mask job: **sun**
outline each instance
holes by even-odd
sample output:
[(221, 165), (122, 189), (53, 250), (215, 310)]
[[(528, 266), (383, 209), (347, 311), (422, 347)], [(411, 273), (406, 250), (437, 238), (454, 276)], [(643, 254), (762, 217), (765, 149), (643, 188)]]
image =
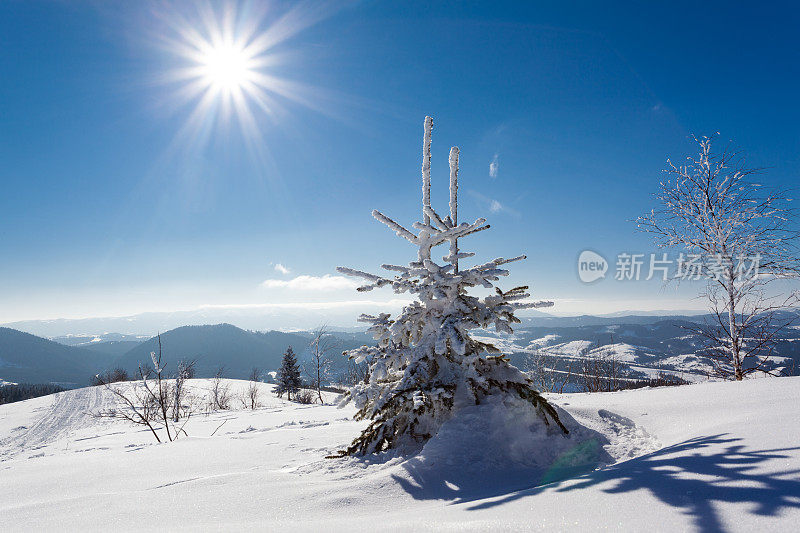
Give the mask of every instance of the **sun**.
[[(269, 2), (213, 2), (203, 0), (193, 3), (166, 3), (156, 11), (163, 26), (155, 25), (151, 34), (167, 58), (166, 69), (159, 74), (157, 82), (169, 87), (162, 105), (170, 113), (188, 111), (175, 139), (174, 145), (204, 148), (214, 139), (241, 141), (261, 161), (267, 161), (265, 131), (285, 119), (295, 105), (326, 113), (329, 97), (325, 91), (286, 76), (302, 58), (286, 41), (329, 16), (338, 8), (312, 9), (306, 3), (299, 3), (282, 12)], [(242, 136), (235, 135), (231, 128), (235, 124)]]
[(254, 11), (250, 4), (200, 2), (183, 12), (178, 8), (166, 10), (161, 19), (168, 22), (168, 31), (159, 39), (163, 47), (175, 60), (162, 80), (173, 88), (169, 102), (189, 107), (190, 112), (177, 137), (188, 142), (207, 142), (210, 132), (219, 131), (226, 135), (232, 119), (237, 123), (246, 141), (254, 146), (261, 143), (262, 129), (266, 124), (263, 119), (273, 117), (282, 100), (297, 100), (303, 91), (299, 84), (281, 77), (277, 68), (281, 58), (274, 48), (299, 30), (280, 19), (273, 25), (265, 24), (263, 12)]
[(209, 86), (225, 91), (240, 90), (249, 83), (253, 82), (255, 78), (255, 63), (249, 55), (244, 47), (233, 44), (221, 44), (214, 46), (210, 46), (199, 57), (199, 73)]

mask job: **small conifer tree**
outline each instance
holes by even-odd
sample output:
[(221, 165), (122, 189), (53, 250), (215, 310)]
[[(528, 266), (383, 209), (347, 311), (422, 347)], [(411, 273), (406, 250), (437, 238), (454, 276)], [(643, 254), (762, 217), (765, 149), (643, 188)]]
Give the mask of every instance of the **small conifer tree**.
[[(459, 240), (489, 228), (482, 217), (471, 223), (458, 222), (457, 201), (459, 148), (451, 148), (449, 215), (442, 217), (430, 205), (430, 150), (432, 119), (426, 116), (423, 146), (422, 186), (422, 222), (413, 223), (413, 232), (376, 210), (372, 213), (375, 218), (418, 249), (417, 257), (406, 266), (386, 264), (382, 267), (395, 275), (386, 277), (339, 266), (339, 272), (364, 279), (367, 283), (357, 289), (362, 292), (389, 286), (397, 293), (411, 293), (417, 299), (405, 307), (399, 316), (392, 319), (389, 314), (361, 315), (360, 320), (369, 324), (377, 344), (349, 351), (349, 357), (357, 362), (369, 361), (369, 380), (359, 383), (346, 394), (345, 402), (352, 401), (358, 410), (355, 418), (372, 421), (361, 435), (337, 455), (362, 455), (424, 442), (436, 434), (440, 426), (462, 407), (483, 403), (491, 396), (500, 397), (505, 405), (519, 405), (536, 411), (545, 425), (553, 424), (566, 433), (556, 411), (536, 389), (531, 379), (510, 364), (499, 349), (470, 335), (472, 329), (493, 327), (498, 333), (512, 333), (511, 324), (520, 323), (514, 312), (519, 309), (551, 306), (552, 302), (526, 302), (529, 287), (523, 286), (504, 291), (495, 285), (500, 277), (508, 275), (505, 265), (526, 257), (502, 258), (468, 267), (459, 263), (475, 254), (459, 251)], [(442, 264), (436, 263), (432, 251), (440, 245), (449, 245)], [(476, 286), (488, 289), (490, 293), (482, 298), (467, 293)]]
[(291, 400), (293, 395), (300, 389), (301, 383), (301, 376), (296, 357), (290, 345), (283, 357), (281, 366), (277, 373), (277, 393), (280, 398), (285, 391), (287, 395), (287, 399)]

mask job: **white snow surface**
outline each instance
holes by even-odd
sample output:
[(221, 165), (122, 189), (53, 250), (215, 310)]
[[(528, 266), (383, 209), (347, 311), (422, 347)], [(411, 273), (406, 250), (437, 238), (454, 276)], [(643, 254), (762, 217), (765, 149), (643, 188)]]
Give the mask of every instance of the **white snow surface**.
[(560, 343), (555, 345), (549, 346), (545, 349), (546, 352), (554, 354), (575, 357), (585, 357), (593, 346), (592, 342), (585, 340), (575, 340), (564, 343)]
[(561, 336), (554, 334), (549, 334), (534, 340), (529, 343), (529, 348), (533, 348), (546, 346), (554, 344)]
[[(491, 402), (460, 411), (415, 457), (323, 458), (349, 443), (366, 424), (352, 420), (353, 408), (289, 403), (274, 396), (272, 385), (262, 384), (262, 408), (194, 415), (185, 426), (190, 437), (158, 445), (146, 429), (118, 420), (93, 418), (90, 414), (110, 405), (110, 395), (101, 388), (83, 388), (0, 407), (0, 518), (4, 531), (191, 530), (292, 529), (302, 531), (523, 530), (790, 531), (800, 518), (800, 378), (778, 378), (607, 393), (550, 395), (572, 435), (568, 440), (544, 427), (541, 419), (514, 408), (505, 409)], [(189, 381), (196, 396), (210, 386), (207, 380)], [(229, 380), (232, 390), (244, 390), (248, 382)]]

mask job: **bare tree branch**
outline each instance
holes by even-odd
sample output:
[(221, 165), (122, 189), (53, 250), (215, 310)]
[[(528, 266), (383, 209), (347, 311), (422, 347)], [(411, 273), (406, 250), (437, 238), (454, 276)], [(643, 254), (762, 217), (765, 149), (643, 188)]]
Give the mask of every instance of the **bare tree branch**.
[[(677, 248), (691, 256), (695, 275), (707, 280), (707, 287), (702, 296), (708, 301), (714, 321), (690, 329), (707, 341), (700, 354), (711, 359), (715, 374), (721, 377), (739, 380), (756, 371), (769, 372), (767, 368), (780, 332), (798, 318), (795, 313), (785, 320), (779, 311), (790, 310), (800, 302), (797, 291), (787, 295), (767, 290), (774, 281), (798, 277), (800, 266), (798, 258), (795, 211), (789, 208), (786, 189), (767, 190), (750, 180), (762, 169), (747, 167), (743, 154), (728, 147), (717, 153), (712, 150), (712, 138), (695, 139), (699, 146), (699, 155), (687, 158), (686, 165), (677, 166), (668, 160), (667, 180), (661, 183), (657, 199), (662, 207), (638, 219), (639, 228), (654, 235), (658, 246)], [(743, 265), (749, 261), (751, 266), (746, 271)]]

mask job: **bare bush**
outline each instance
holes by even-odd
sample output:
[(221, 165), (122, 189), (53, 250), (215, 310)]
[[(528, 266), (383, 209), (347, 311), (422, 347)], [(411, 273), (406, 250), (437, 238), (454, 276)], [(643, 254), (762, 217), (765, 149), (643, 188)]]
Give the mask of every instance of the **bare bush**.
[(244, 408), (249, 408), (253, 410), (260, 406), (260, 399), (259, 401), (260, 393), (259, 384), (261, 380), (261, 371), (257, 368), (253, 368), (250, 374), (248, 387), (242, 392), (241, 400)]
[(217, 371), (212, 379), (212, 387), (210, 393), (210, 401), (209, 401), (211, 410), (229, 410), (230, 408), (231, 397), (229, 385), (223, 381), (223, 378), (225, 371), (224, 367), (220, 367)]
[(147, 378), (151, 378), (154, 374), (154, 370), (152, 364), (147, 362), (143, 364), (140, 364), (137, 370), (138, 373), (137, 376), (138, 377), (142, 375)]
[(182, 366), (182, 373), (185, 379), (194, 379), (196, 376), (196, 360), (191, 360), (187, 361), (183, 359), (179, 364), (179, 366)]
[(579, 378), (579, 382), (581, 387), (584, 392), (608, 392), (619, 390), (622, 379), (622, 366), (617, 360), (613, 352), (604, 352), (591, 356), (587, 356), (582, 359), (581, 364), (581, 372)]
[(116, 369), (108, 370), (102, 374), (98, 374), (92, 377), (90, 384), (94, 386), (99, 386), (107, 383), (111, 383), (129, 381), (130, 377), (127, 371), (121, 368), (114, 368)]
[(567, 361), (565, 371), (555, 369), (560, 359), (541, 350), (535, 350), (526, 357), (526, 369), (530, 374), (534, 382), (541, 391), (548, 392), (563, 393), (566, 386), (569, 382), (572, 375), (572, 361)]
[(173, 441), (182, 433), (186, 435), (183, 426), (179, 427), (175, 426), (170, 415), (172, 398), (174, 393), (169, 383), (164, 377), (165, 366), (162, 362), (162, 352), (161, 339), (159, 334), (158, 339), (158, 353), (151, 351), (152, 369), (152, 375), (143, 364), (139, 366), (139, 381), (125, 384), (115, 383), (103, 383), (105, 389), (114, 394), (120, 406), (98, 412), (96, 416), (126, 420), (134, 424), (146, 426), (158, 442), (163, 442), (158, 432), (162, 428), (168, 441)]
[(301, 404), (311, 404), (315, 402), (318, 391), (316, 391), (309, 389), (299, 389), (294, 395), (294, 401)]
[(186, 391), (185, 384), (186, 380), (194, 376), (194, 371), (195, 361), (182, 361), (178, 362), (178, 368), (175, 377), (175, 381), (173, 387), (173, 393), (172, 416), (173, 422), (178, 422), (181, 416), (190, 416), (190, 408), (186, 403)]

